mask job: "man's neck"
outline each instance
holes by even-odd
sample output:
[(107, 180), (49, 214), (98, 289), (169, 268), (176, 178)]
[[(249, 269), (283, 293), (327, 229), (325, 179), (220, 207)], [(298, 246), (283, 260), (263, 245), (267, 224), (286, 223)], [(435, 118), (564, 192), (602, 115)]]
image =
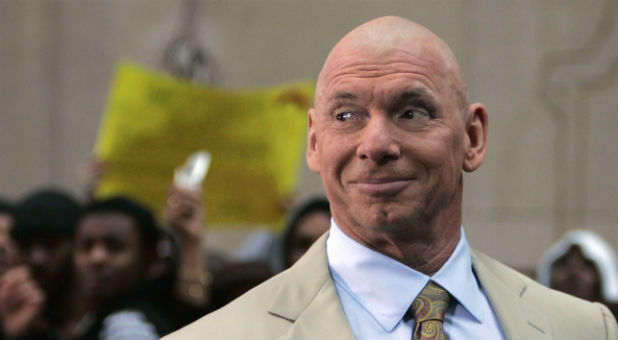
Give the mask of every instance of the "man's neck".
[(365, 246), (392, 258), (417, 271), (430, 276), (436, 273), (444, 264), (449, 258), (455, 249), (460, 239), (460, 222), (459, 218), (455, 224), (451, 219), (450, 223), (435, 225), (431, 227), (412, 227), (407, 230), (395, 233), (374, 231), (365, 233), (361, 235), (356, 230), (339, 225), (340, 229), (350, 237)]
[(455, 250), (460, 238), (460, 226), (454, 230), (454, 233), (450, 232), (448, 237), (437, 238), (434, 242), (426, 243), (423, 239), (418, 242), (402, 244), (398, 253), (401, 258), (395, 258), (399, 261), (416, 270), (429, 276), (435, 274), (446, 262)]

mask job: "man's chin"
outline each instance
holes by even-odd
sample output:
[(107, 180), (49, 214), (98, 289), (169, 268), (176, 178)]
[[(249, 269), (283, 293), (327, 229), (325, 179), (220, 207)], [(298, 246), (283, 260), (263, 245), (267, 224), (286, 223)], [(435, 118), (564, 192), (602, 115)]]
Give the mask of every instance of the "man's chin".
[(371, 229), (375, 232), (378, 232), (388, 234), (398, 234), (409, 233), (411, 229), (411, 225), (404, 222), (390, 222), (388, 223), (375, 224)]
[(418, 223), (418, 214), (413, 213), (419, 209), (408, 206), (402, 206), (396, 203), (388, 203), (384, 204), (376, 204), (372, 205), (364, 212), (365, 216), (365, 220), (369, 222), (375, 229), (392, 230), (396, 230), (408, 228)]

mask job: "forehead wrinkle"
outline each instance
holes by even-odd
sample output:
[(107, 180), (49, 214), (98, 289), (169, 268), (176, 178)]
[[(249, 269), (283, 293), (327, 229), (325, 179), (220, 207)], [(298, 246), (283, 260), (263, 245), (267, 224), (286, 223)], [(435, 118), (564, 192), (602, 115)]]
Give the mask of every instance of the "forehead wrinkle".
[(387, 97), (387, 101), (392, 102), (400, 102), (412, 98), (420, 98), (420, 99), (433, 101), (434, 97), (431, 93), (424, 88), (420, 87), (415, 88), (410, 88), (401, 90), (394, 93)]
[[(434, 93), (437, 89), (432, 86), (436, 83), (431, 78), (431, 76), (421, 72), (406, 71), (393, 73), (389, 72), (382, 72), (369, 74), (365, 73), (361, 74), (357, 74), (348, 72), (338, 74), (331, 78), (326, 89), (327, 100), (336, 99), (358, 99), (360, 95), (355, 92), (362, 94), (370, 91), (372, 98), (374, 92), (380, 93), (385, 92), (406, 92), (410, 95), (431, 97), (435, 96)], [(385, 78), (396, 77), (407, 74), (412, 76), (409, 81), (402, 81), (400, 85), (393, 90), (388, 88), (382, 89), (381, 84), (372, 85), (370, 89), (355, 89), (353, 92), (346, 89), (348, 82), (354, 83), (354, 79), (375, 78)], [(343, 77), (344, 85), (338, 80)], [(352, 75), (352, 81), (348, 76)], [(335, 92), (331, 95), (328, 95), (332, 92)]]
[(396, 49), (382, 58), (378, 58), (371, 56), (358, 56), (354, 57), (344, 56), (330, 64), (326, 64), (318, 84), (316, 94), (316, 107), (320, 100), (319, 96), (329, 96), (332, 91), (345, 86), (340, 84), (340, 78), (345, 82), (356, 79), (384, 78), (395, 77), (407, 74), (411, 76), (410, 83), (420, 82), (432, 92), (448, 91), (451, 86), (444, 86), (444, 79), (448, 79), (441, 64), (433, 62), (438, 57), (432, 51), (411, 53), (405, 50)]
[(343, 91), (337, 91), (334, 95), (330, 96), (329, 99), (344, 100), (354, 100), (358, 99), (358, 96), (355, 94), (351, 92)]
[(342, 90), (343, 91), (337, 91), (331, 95), (326, 98), (325, 103), (327, 110), (325, 111), (329, 111), (338, 106), (348, 103), (354, 102), (358, 101), (359, 97), (354, 93)]
[[(395, 17), (381, 17), (368, 22), (354, 29), (341, 39), (330, 52), (318, 77), (316, 86), (315, 105), (325, 93), (326, 85), (331, 82), (340, 71), (342, 67), (358, 64), (358, 59), (371, 60), (374, 65), (379, 65), (388, 62), (380, 57), (391, 55), (395, 51), (402, 52), (408, 56), (403, 63), (411, 63), (432, 70), (446, 84), (445, 88), (450, 91), (457, 106), (461, 108), (468, 106), (468, 96), (466, 87), (455, 56), (446, 43), (426, 28), (406, 19)], [(366, 72), (371, 72), (372, 68), (367, 68)]]

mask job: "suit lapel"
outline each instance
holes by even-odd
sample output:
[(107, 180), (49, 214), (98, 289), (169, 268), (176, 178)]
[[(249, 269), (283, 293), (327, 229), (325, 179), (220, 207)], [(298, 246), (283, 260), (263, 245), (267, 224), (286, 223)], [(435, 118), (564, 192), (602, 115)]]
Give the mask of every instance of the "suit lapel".
[(287, 332), (282, 335), (281, 339), (298, 339), (302, 338), (309, 339), (354, 339), (341, 305), (333, 282), (331, 278), (326, 257), (326, 240), (328, 233), (321, 237), (293, 267), (288, 270), (286, 280), (282, 280), (282, 284), (277, 291), (268, 310), (270, 314), (289, 320), (292, 324)]
[[(295, 265), (287, 271), (286, 278), (278, 289), (268, 310), (270, 314), (288, 320), (292, 323), (287, 332), (282, 335), (279, 339), (355, 339), (346, 319), (329, 272), (326, 256), (326, 240), (328, 233), (321, 237)], [(553, 339), (553, 334), (548, 319), (522, 299), (526, 291), (526, 284), (520, 277), (508, 272), (511, 270), (479, 252), (472, 250), (473, 267), (479, 281), (500, 321), (506, 338), (511, 339)]]
[(526, 283), (520, 278), (511, 273), (507, 272), (507, 268), (477, 251), (472, 251), (472, 255), (473, 267), (483, 289), (487, 295), (493, 308), (497, 315), (503, 329), (506, 338), (511, 339), (553, 339), (551, 327), (546, 317), (539, 313), (522, 298), (526, 291)]

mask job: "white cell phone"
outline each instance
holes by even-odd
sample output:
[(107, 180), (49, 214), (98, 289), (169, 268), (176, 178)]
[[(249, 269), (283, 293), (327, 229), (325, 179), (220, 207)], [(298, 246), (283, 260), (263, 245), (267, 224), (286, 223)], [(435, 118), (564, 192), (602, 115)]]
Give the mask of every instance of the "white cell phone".
[(211, 161), (211, 156), (209, 152), (201, 150), (191, 154), (184, 165), (175, 169), (174, 174), (174, 181), (175, 185), (185, 189), (195, 191), (199, 190), (202, 183), (209, 169)]

